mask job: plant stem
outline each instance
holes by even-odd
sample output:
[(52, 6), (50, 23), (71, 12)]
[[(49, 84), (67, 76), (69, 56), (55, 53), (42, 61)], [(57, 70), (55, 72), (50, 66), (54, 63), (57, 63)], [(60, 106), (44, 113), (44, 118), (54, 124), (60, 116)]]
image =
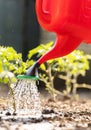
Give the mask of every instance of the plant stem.
[(67, 73), (67, 77), (66, 84), (66, 89), (68, 96), (70, 94), (71, 90), (71, 75), (68, 71)]
[(14, 113), (16, 110), (16, 105), (15, 101), (14, 92), (11, 86), (10, 87), (10, 83), (8, 83), (8, 86), (12, 95), (13, 99), (13, 105)]
[(75, 74), (74, 77), (73, 84), (73, 88), (72, 92), (74, 96), (76, 95), (77, 91), (77, 79), (78, 75)]
[(55, 94), (54, 89), (55, 91), (54, 86), (54, 77), (52, 76), (52, 72), (50, 64), (47, 64), (48, 71), (47, 75), (48, 74), (50, 85), (52, 89), (51, 88), (52, 92), (52, 94), (54, 101), (55, 99)]

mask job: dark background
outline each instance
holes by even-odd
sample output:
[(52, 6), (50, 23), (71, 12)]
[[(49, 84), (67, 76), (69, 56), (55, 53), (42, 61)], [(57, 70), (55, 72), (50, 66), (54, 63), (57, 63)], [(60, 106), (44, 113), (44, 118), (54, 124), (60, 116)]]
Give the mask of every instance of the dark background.
[(22, 52), (24, 60), (25, 58), (26, 60), (26, 56), (29, 50), (37, 46), (39, 43), (40, 32), (39, 25), (36, 18), (35, 7), (35, 0), (0, 0), (0, 45), (9, 46), (13, 46), (18, 52)]

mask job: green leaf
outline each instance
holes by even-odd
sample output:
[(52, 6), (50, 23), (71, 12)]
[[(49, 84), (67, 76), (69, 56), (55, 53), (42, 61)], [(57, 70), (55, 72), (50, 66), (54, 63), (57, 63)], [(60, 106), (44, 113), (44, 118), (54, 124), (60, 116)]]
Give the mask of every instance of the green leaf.
[(45, 64), (43, 64), (39, 67), (43, 70), (46, 71), (46, 67)]

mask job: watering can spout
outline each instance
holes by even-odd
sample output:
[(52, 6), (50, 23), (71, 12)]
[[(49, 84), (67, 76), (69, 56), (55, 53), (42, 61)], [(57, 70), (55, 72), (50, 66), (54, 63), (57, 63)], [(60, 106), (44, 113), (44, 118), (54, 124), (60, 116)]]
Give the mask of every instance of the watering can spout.
[(77, 48), (80, 43), (81, 43), (81, 39), (71, 36), (65, 35), (57, 35), (57, 38), (55, 43), (53, 47), (46, 53), (38, 60), (38, 63), (41, 64), (51, 59), (58, 58), (64, 56), (68, 54)]
[(26, 72), (26, 75), (29, 76), (33, 76), (38, 77), (38, 70), (39, 66), (40, 66), (38, 62), (35, 62), (35, 64), (28, 68)]
[(64, 56), (68, 54), (77, 48), (77, 47), (81, 42), (81, 40), (75, 37), (70, 36), (66, 35), (60, 36), (62, 35), (57, 35), (57, 38), (55, 43), (53, 47), (41, 57), (40, 57), (38, 61), (29, 68), (27, 69), (26, 74), (28, 76), (34, 76), (38, 78), (38, 69), (41, 64), (51, 59), (52, 59)]

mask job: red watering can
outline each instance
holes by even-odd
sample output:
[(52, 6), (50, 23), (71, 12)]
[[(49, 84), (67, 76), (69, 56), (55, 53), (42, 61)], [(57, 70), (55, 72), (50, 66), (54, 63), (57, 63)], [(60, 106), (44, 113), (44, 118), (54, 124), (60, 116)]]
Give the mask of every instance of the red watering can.
[(91, 41), (91, 0), (53, 0), (36, 0), (36, 12), (39, 24), (46, 30), (51, 32), (55, 32), (56, 34), (56, 41), (53, 47), (35, 63), (32, 67), (28, 69), (27, 74), (28, 75), (33, 75), (34, 72), (30, 70), (35, 70), (38, 66), (48, 60), (60, 57), (68, 54), (77, 48), (79, 44), (83, 41), (87, 43), (90, 43)]

